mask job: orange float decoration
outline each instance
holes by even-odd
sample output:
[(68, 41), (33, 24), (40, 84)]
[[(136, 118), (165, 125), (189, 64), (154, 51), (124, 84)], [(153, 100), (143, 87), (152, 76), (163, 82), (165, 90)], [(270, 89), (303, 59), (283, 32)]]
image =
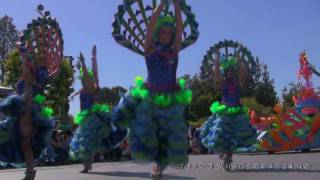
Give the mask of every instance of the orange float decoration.
[(311, 80), (313, 73), (317, 75), (319, 74), (315, 69), (308, 61), (306, 52), (305, 51), (300, 54), (299, 63), (300, 61), (300, 68), (298, 74), (299, 81), (302, 78), (306, 81), (301, 89), (300, 89), (297, 97), (292, 97), (295, 104), (295, 107), (289, 109), (285, 112), (283, 112), (280, 104), (277, 104), (274, 109), (275, 115), (257, 118), (254, 111), (250, 111), (251, 123), (255, 125), (257, 129), (264, 132), (264, 134), (259, 140), (259, 147), (263, 150), (274, 152), (297, 150), (307, 150), (320, 147), (320, 96), (313, 88)]

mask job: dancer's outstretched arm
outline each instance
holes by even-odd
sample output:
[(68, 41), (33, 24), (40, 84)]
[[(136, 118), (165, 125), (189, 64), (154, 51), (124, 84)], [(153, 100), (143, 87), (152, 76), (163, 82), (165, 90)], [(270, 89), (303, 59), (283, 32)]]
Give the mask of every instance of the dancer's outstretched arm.
[(90, 78), (85, 62), (84, 58), (81, 52), (80, 54), (80, 58), (79, 58), (81, 65), (83, 76), (83, 90), (87, 92), (95, 94), (93, 93), (95, 93), (95, 89), (93, 80)]
[(220, 53), (218, 50), (215, 54), (215, 55), (214, 59), (215, 57), (214, 63), (215, 61), (215, 67), (214, 78), (216, 79), (214, 79), (216, 86), (221, 88), (222, 83), (223, 79), (222, 74), (221, 76), (220, 65)]
[(175, 12), (176, 20), (176, 33), (174, 45), (174, 50), (177, 52), (179, 52), (181, 47), (182, 38), (183, 28), (184, 30), (183, 26), (182, 17), (181, 8), (179, 2), (179, 1), (175, 0), (177, 1), (174, 1)]
[(32, 117), (31, 113), (32, 107), (32, 85), (34, 81), (35, 77), (31, 70), (30, 66), (25, 61), (23, 64), (23, 72), (21, 78), (25, 82), (24, 89), (24, 99), (25, 105), (24, 103), (25, 108), (24, 112), (20, 120), (20, 126), (22, 137), (21, 147), (22, 149), (23, 155), (25, 159), (27, 169), (27, 173), (33, 171), (33, 164), (32, 166), (33, 158), (33, 151), (30, 142), (34, 132), (33, 133), (34, 129), (32, 123)]
[(96, 45), (94, 45), (92, 51), (92, 68), (94, 76), (95, 82), (96, 89), (97, 88), (99, 88), (99, 82), (98, 71), (97, 58), (96, 53), (97, 55), (97, 50)]
[(147, 26), (146, 41), (145, 39), (144, 48), (145, 52), (147, 52), (152, 44), (153, 40), (153, 34), (155, 30), (155, 25), (156, 27), (157, 20), (160, 15), (160, 14), (163, 10), (165, 5), (164, 0), (162, 0), (159, 6), (156, 10), (151, 17), (150, 21)]
[(240, 53), (238, 51), (237, 55), (237, 59), (238, 75), (238, 82), (241, 87), (243, 87), (245, 83), (246, 77), (246, 70), (243, 66), (241, 59)]

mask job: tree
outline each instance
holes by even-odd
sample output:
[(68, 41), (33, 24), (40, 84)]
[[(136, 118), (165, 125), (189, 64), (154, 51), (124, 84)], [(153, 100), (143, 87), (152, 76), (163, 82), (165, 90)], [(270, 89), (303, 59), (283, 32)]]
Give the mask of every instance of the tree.
[(190, 105), (186, 107), (186, 119), (191, 122), (198, 121), (201, 119), (206, 118), (211, 115), (210, 108), (210, 106), (213, 101), (217, 101), (221, 99), (221, 94), (217, 87), (212, 86), (212, 82), (208, 79), (206, 79), (202, 80), (197, 74), (192, 77), (189, 76), (191, 75), (185, 75), (181, 77), (186, 80), (186, 84), (187, 88), (191, 89), (193, 94), (191, 103)]
[(257, 117), (266, 116), (270, 116), (273, 112), (273, 107), (268, 107), (264, 105), (259, 103), (256, 99), (255, 97), (244, 97), (240, 99), (242, 104), (250, 109), (255, 111), (257, 116)]
[(73, 58), (71, 57), (65, 57), (62, 61), (60, 65), (60, 68), (58, 74), (51, 78), (46, 89), (47, 103), (54, 111), (57, 116), (59, 117), (60, 123), (61, 124), (65, 126), (66, 125), (72, 125), (72, 122), (69, 122), (68, 114), (69, 108), (69, 101), (70, 101), (68, 97), (74, 92), (73, 84), (74, 80), (74, 76), (75, 72), (73, 64)]
[(296, 83), (292, 82), (282, 90), (282, 105), (284, 109), (286, 109), (290, 107), (294, 107), (294, 103), (292, 97), (298, 95), (299, 91), (303, 86), (301, 82)]
[(10, 87), (15, 88), (15, 85), (16, 83), (19, 79), (22, 72), (22, 60), (21, 62), (19, 51), (16, 49), (14, 49), (9, 52), (7, 57), (5, 61), (4, 62), (4, 70), (5, 68), (4, 75), (4, 80), (3, 85), (7, 87)]
[(0, 78), (0, 83), (3, 83), (5, 71), (4, 62), (8, 53), (15, 47), (15, 44), (18, 38), (18, 31), (17, 31), (15, 26), (12, 21), (12, 18), (6, 15), (1, 18), (0, 19), (0, 73), (1, 71)]
[(262, 64), (260, 67), (262, 68), (259, 70), (261, 75), (258, 82), (257, 83), (256, 87), (254, 89), (254, 95), (258, 103), (263, 105), (267, 107), (274, 107), (275, 105), (278, 101), (277, 94), (275, 90), (274, 84), (274, 80), (270, 78), (268, 70), (268, 66), (266, 64)]
[(97, 99), (99, 103), (105, 103), (111, 106), (116, 106), (119, 101), (121, 97), (120, 98), (120, 94), (123, 94), (127, 92), (128, 91), (124, 88), (120, 86), (115, 86), (117, 87), (107, 88), (109, 87), (104, 87), (100, 89)]

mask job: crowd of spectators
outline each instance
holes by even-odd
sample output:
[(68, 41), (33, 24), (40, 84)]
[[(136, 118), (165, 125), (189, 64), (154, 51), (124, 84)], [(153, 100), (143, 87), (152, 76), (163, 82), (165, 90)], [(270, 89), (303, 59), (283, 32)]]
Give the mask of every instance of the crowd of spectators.
[[(66, 131), (54, 131), (53, 133), (51, 142), (45, 152), (45, 157), (43, 163), (46, 165), (62, 165), (67, 164), (76, 163), (76, 161), (71, 160), (69, 156), (69, 144), (71, 140), (73, 133), (71, 130)], [(130, 149), (130, 144), (128, 139), (125, 139), (119, 147), (108, 151), (99, 152), (92, 158), (97, 162), (112, 161), (131, 160)], [(205, 154), (212, 153), (202, 145), (200, 138), (200, 127), (189, 127), (188, 137), (189, 145), (188, 153), (194, 155)]]
[[(52, 135), (52, 138), (50, 143), (44, 152), (44, 156), (42, 159), (41, 164), (44, 165), (64, 165), (68, 164), (79, 163), (79, 161), (75, 161), (70, 158), (69, 153), (69, 144), (72, 138), (73, 134), (74, 133), (70, 130), (66, 131), (61, 131), (55, 130)], [(121, 145), (118, 148), (112, 149), (108, 151), (104, 151), (96, 153), (93, 157), (93, 160), (97, 162), (115, 161), (126, 160), (131, 160), (131, 158), (129, 148), (129, 143), (127, 139), (125, 139)]]
[(189, 145), (188, 153), (193, 155), (206, 154), (212, 154), (213, 152), (209, 150), (205, 147), (203, 146), (201, 142), (200, 131), (200, 127), (189, 127), (188, 137)]

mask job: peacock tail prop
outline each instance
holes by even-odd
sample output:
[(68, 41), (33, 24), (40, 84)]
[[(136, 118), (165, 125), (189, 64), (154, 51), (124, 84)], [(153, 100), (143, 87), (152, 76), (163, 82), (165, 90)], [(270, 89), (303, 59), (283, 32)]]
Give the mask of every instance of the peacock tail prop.
[(33, 99), (33, 100), (36, 104), (43, 105), (46, 100), (46, 97), (42, 94), (36, 94), (34, 98)]
[(248, 113), (249, 111), (249, 109), (247, 107), (243, 106), (236, 106), (232, 107), (224, 105), (225, 104), (219, 104), (221, 103), (217, 101), (215, 102), (211, 105), (210, 110), (213, 114), (223, 114), (232, 115), (236, 115), (240, 113)]
[[(235, 67), (237, 63), (237, 53), (239, 53), (240, 58), (243, 65), (245, 69), (245, 72), (249, 74), (246, 79), (248, 82), (253, 84), (254, 80), (248, 78), (253, 77), (257, 74), (257, 63), (254, 57), (250, 51), (249, 49), (239, 42), (238, 42), (231, 40), (225, 40), (217, 43), (209, 49), (203, 59), (201, 69), (200, 77), (203, 79), (212, 78), (212, 74), (216, 74), (214, 73), (217, 67), (215, 67), (215, 58), (216, 52), (220, 52), (221, 56), (220, 63), (221, 63), (219, 68), (224, 71), (225, 70), (231, 67)], [(251, 86), (251, 84), (246, 85)]]
[(58, 23), (55, 19), (50, 16), (50, 12), (48, 11), (43, 12), (43, 6), (39, 5), (37, 9), (41, 16), (34, 20), (29, 24), (27, 25), (27, 29), (23, 30), (18, 42), (17, 47), (24, 61), (30, 65), (33, 70), (39, 68), (36, 66), (41, 66), (44, 64), (37, 61), (44, 59), (46, 60), (45, 65), (48, 70), (49, 76), (54, 75), (58, 70), (63, 57), (63, 39), (61, 30)]
[(130, 90), (130, 94), (135, 98), (140, 99), (149, 100), (156, 105), (163, 108), (171, 106), (175, 104), (182, 104), (186, 105), (191, 103), (192, 97), (192, 92), (191, 90), (186, 88), (186, 82), (184, 79), (180, 79), (178, 82), (180, 89), (180, 91), (175, 93), (163, 93), (151, 94), (149, 90), (145, 87), (144, 79), (140, 76), (135, 78), (135, 87)]
[(80, 112), (76, 114), (75, 118), (74, 119), (74, 123), (77, 125), (79, 125), (83, 123), (92, 113), (103, 112), (109, 112), (110, 110), (109, 106), (105, 104), (95, 104), (89, 109), (87, 109)]
[[(113, 25), (113, 32), (112, 34), (117, 43), (141, 55), (145, 56), (144, 49), (144, 44), (146, 33), (146, 28), (149, 21), (152, 13), (157, 7), (159, 2), (156, 0), (124, 0), (122, 5), (118, 6), (118, 11), (115, 15), (115, 20), (112, 25)], [(194, 43), (198, 39), (199, 33), (198, 28), (198, 24), (195, 19), (195, 16), (191, 10), (191, 7), (187, 4), (185, 0), (180, 1), (181, 10), (185, 19), (183, 19), (184, 30), (183, 35), (183, 40), (181, 45), (181, 49), (184, 49)], [(166, 6), (161, 16), (166, 18), (159, 19), (158, 24), (163, 23), (168, 23), (172, 25), (172, 21), (175, 17), (174, 16), (174, 11), (170, 3), (166, 3)]]

